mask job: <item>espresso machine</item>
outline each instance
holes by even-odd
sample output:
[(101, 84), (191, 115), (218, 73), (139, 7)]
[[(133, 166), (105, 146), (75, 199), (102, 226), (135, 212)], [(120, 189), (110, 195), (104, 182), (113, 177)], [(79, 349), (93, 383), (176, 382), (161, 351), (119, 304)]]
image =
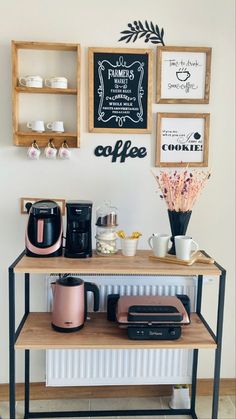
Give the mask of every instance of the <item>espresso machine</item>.
[(91, 230), (92, 208), (92, 201), (84, 201), (69, 201), (66, 203), (67, 215), (66, 239), (65, 250), (65, 257), (72, 258), (86, 258), (92, 256), (92, 243)]

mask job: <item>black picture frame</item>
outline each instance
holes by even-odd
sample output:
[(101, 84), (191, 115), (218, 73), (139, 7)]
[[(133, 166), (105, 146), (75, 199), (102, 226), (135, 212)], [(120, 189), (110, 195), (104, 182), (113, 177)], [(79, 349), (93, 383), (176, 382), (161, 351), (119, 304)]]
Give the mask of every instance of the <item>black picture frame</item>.
[(148, 49), (112, 48), (89, 48), (89, 132), (106, 132), (151, 133), (151, 128), (152, 76), (152, 50)]

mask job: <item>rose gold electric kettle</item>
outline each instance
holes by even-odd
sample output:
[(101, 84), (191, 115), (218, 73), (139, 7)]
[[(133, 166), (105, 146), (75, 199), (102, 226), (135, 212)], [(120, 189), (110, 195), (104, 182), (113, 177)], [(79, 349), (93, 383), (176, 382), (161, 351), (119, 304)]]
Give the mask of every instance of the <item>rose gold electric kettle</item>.
[(53, 302), (52, 317), (52, 326), (54, 330), (61, 332), (73, 332), (82, 328), (86, 319), (87, 313), (87, 292), (91, 291), (94, 296), (94, 311), (99, 311), (99, 290), (96, 284), (85, 282), (79, 278), (68, 276), (62, 276), (54, 283), (52, 283)]

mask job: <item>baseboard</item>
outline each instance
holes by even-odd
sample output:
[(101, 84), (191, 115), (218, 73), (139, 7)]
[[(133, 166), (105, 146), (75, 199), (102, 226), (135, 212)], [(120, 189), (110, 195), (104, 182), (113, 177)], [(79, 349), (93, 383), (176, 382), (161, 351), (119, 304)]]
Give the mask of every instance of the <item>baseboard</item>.
[[(71, 399), (78, 398), (82, 399), (99, 398), (109, 398), (116, 397), (114, 398), (133, 397), (152, 397), (167, 396), (171, 394), (172, 386), (170, 385), (166, 385), (114, 386), (75, 387), (46, 387), (44, 383), (32, 383), (30, 386), (30, 396), (31, 400), (62, 399)], [(236, 395), (236, 379), (226, 379), (220, 379), (220, 395)], [(212, 379), (199, 379), (197, 383), (197, 395), (212, 395), (213, 381)], [(9, 388), (8, 384), (0, 384), (0, 401), (4, 401), (8, 400)], [(16, 400), (24, 400), (24, 384), (18, 383), (16, 386)]]

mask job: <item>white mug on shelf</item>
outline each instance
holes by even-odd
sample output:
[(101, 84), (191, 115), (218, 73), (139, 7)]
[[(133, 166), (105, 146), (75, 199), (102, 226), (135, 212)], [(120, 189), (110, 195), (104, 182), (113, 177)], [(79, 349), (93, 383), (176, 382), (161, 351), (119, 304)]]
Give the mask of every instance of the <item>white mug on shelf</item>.
[(191, 256), (200, 249), (198, 245), (190, 236), (180, 235), (181, 236), (176, 236), (174, 237), (175, 243), (176, 255), (177, 259), (186, 260), (190, 260)]
[(64, 125), (63, 121), (55, 121), (47, 123), (47, 129), (55, 132), (64, 132)]
[(25, 87), (31, 87), (42, 88), (43, 86), (43, 79), (41, 76), (35, 75), (27, 75), (27, 76), (19, 78), (19, 85)]
[(27, 127), (31, 129), (33, 131), (39, 132), (43, 132), (45, 131), (44, 122), (45, 121), (37, 120), (35, 121), (31, 121), (27, 122)]
[(171, 245), (170, 238), (170, 236), (166, 234), (154, 234), (148, 239), (148, 243), (151, 249), (153, 250), (154, 256), (161, 257), (165, 257)]
[(50, 78), (45, 80), (44, 82), (46, 87), (55, 88), (59, 88), (66, 89), (68, 86), (68, 81), (66, 77), (52, 77)]

